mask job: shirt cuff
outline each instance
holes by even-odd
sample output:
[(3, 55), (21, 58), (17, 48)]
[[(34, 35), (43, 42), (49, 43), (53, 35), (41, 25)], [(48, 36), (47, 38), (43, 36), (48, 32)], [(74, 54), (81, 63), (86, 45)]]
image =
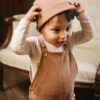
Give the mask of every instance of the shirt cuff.
[(28, 20), (24, 18), (21, 19), (21, 23), (22, 23), (26, 25), (30, 25), (31, 21)]
[(84, 20), (88, 18), (88, 13), (85, 11), (78, 16), (77, 17), (78, 20)]

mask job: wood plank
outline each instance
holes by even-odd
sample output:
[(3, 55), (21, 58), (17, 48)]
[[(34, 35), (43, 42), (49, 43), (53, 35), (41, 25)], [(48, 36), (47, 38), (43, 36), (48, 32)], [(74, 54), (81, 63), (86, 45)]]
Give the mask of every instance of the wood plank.
[(28, 100), (28, 89), (30, 84), (29, 77), (24, 76), (16, 73), (9, 70), (4, 70), (4, 91), (0, 91), (0, 100)]
[(0, 91), (0, 100), (7, 100), (7, 96), (4, 92)]

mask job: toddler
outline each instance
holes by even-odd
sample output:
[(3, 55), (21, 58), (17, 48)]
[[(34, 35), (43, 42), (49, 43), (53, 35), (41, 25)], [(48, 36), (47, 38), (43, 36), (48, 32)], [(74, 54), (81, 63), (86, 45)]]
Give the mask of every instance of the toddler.
[[(72, 52), (73, 48), (75, 45), (84, 43), (92, 39), (94, 35), (94, 28), (92, 23), (86, 12), (82, 6), (77, 2), (71, 2), (67, 0), (35, 0), (33, 5), (27, 13), (24, 18), (22, 18), (14, 33), (13, 38), (11, 42), (11, 47), (15, 53), (22, 55), (27, 54), (29, 55), (31, 63), (29, 74), (31, 82), (31, 84), (29, 88), (29, 100), (75, 100), (74, 91), (74, 85), (75, 79), (78, 69), (77, 70), (77, 65)], [(32, 36), (25, 38), (28, 33), (29, 26), (32, 21), (37, 23), (37, 27), (36, 28), (40, 33), (41, 34), (37, 37)], [(80, 24), (82, 29), (76, 32), (72, 32), (72, 23), (75, 15), (80, 22)]]

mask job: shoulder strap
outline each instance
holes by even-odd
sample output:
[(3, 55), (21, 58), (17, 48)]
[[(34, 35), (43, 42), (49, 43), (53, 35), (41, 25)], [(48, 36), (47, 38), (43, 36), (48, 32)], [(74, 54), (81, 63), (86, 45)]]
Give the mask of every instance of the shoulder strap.
[(66, 41), (64, 45), (63, 44), (64, 50), (66, 49), (70, 49), (71, 47), (69, 41)]
[[(42, 52), (44, 53), (48, 52), (47, 48), (44, 41), (40, 35), (38, 38), (38, 39)], [(70, 45), (69, 41), (66, 41), (64, 45), (63, 44), (64, 50), (65, 50), (69, 52), (71, 48)]]
[(39, 43), (43, 53), (48, 52), (47, 48), (44, 41), (41, 37), (40, 35), (38, 38)]

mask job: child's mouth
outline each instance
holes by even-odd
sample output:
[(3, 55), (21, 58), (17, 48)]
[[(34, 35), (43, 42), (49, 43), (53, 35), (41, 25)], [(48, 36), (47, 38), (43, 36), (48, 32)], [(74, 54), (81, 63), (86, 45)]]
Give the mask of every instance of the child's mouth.
[(65, 41), (59, 41), (61, 42), (57, 41), (57, 44), (60, 45), (64, 45)]

